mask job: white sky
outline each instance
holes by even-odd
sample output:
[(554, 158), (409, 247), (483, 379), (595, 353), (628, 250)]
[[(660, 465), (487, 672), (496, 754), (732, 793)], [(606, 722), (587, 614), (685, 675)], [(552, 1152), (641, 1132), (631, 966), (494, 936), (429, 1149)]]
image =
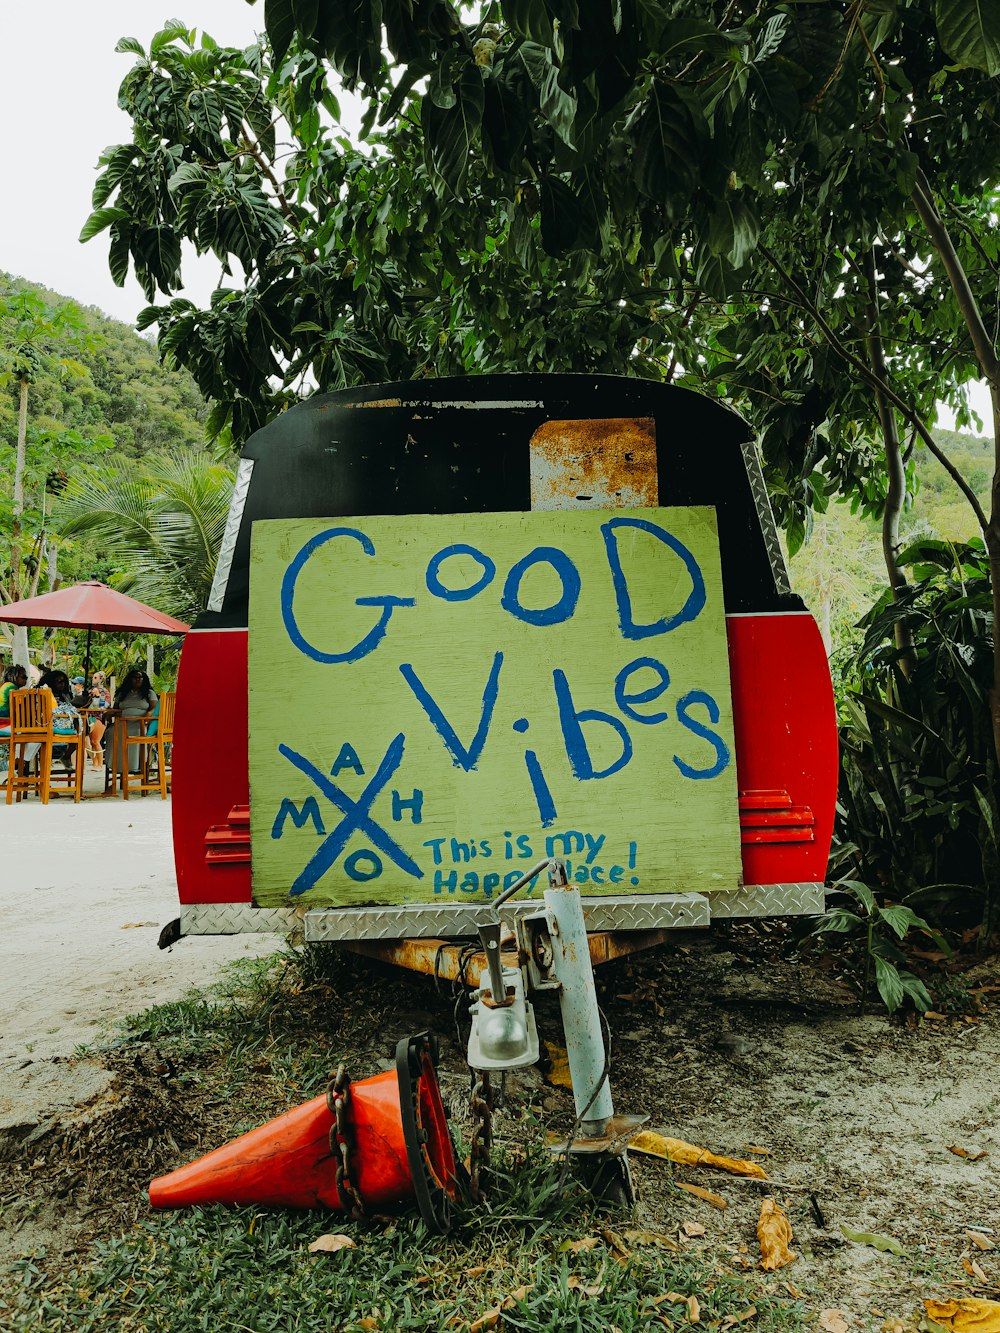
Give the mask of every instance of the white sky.
[[(0, 269), (43, 285), (131, 324), (146, 301), (131, 275), (121, 290), (112, 282), (107, 263), (107, 232), (81, 246), (77, 238), (89, 211), (99, 155), (108, 144), (130, 141), (130, 120), (117, 106), (117, 88), (137, 57), (114, 52), (119, 37), (136, 36), (147, 50), (151, 36), (173, 17), (209, 33), (222, 45), (246, 46), (264, 23), (263, 2), (250, 6), (243, 0), (97, 0), (89, 5), (76, 0), (48, 0), (44, 3), (6, 3), (2, 3), (5, 57), (0, 86), (0, 124), (4, 125), (6, 183), (0, 217)], [(220, 265), (212, 258), (197, 261), (197, 271), (185, 256), (184, 273), (189, 280), (188, 295), (197, 302), (206, 301), (219, 276)]]

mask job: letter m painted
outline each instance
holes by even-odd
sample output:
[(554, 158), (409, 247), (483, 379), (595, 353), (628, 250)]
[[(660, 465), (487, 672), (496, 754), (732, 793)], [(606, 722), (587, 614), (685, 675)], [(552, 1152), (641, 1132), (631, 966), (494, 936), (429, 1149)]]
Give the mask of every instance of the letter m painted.
[(317, 834), (323, 836), (326, 832), (316, 798), (311, 795), (303, 803), (301, 809), (289, 798), (284, 798), (273, 823), (271, 834), (272, 839), (279, 839), (283, 835), (286, 819), (290, 817), (295, 827), (300, 830), (306, 823), (311, 821)]

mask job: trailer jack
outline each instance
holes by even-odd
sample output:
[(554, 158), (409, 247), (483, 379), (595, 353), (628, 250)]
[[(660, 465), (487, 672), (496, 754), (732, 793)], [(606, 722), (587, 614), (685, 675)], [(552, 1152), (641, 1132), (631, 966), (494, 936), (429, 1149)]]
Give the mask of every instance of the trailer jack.
[[(539, 1039), (529, 994), (546, 991), (558, 993), (576, 1114), (572, 1132), (566, 1139), (550, 1144), (551, 1151), (577, 1167), (578, 1174), (595, 1194), (630, 1205), (635, 1197), (626, 1153), (628, 1142), (648, 1120), (648, 1115), (615, 1115), (609, 1079), (610, 1063), (607, 1027), (598, 1005), (580, 891), (568, 882), (564, 864), (558, 860), (542, 860), (494, 901), (492, 919), (478, 927), (489, 970), (473, 997), (468, 1062), (482, 1083), (490, 1074), (535, 1064), (539, 1057)], [(501, 953), (502, 924), (498, 908), (544, 870), (549, 876), (540, 913), (518, 913), (513, 922), (516, 952)]]

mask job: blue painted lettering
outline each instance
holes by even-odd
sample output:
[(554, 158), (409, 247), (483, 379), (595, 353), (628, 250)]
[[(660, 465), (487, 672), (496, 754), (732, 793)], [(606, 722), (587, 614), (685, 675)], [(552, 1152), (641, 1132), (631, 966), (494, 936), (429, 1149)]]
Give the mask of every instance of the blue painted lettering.
[[(470, 600), (491, 583), (496, 573), (495, 563), (477, 548), (464, 544), (454, 544), (440, 550), (431, 559), (426, 570), (426, 584), (432, 595), (449, 602), (454, 602)], [(458, 555), (467, 555), (481, 565), (483, 573), (475, 583), (465, 588), (449, 589), (440, 581), (440, 568), (445, 560)]]
[(306, 823), (311, 821), (317, 834), (322, 836), (326, 832), (315, 796), (308, 796), (300, 808), (289, 797), (283, 799), (272, 826), (271, 835), (272, 839), (279, 839), (283, 835), (286, 819), (290, 818), (296, 828), (301, 829)]
[(392, 818), (394, 822), (402, 821), (404, 810), (410, 810), (411, 822), (416, 825), (422, 823), (423, 790), (413, 788), (411, 798), (403, 799), (398, 791), (393, 790), (391, 794), (392, 798)]
[(488, 679), (484, 690), (479, 722), (475, 735), (467, 747), (463, 744), (437, 703), (417, 676), (411, 664), (402, 662), (399, 666), (399, 671), (409, 686), (451, 755), (453, 764), (467, 772), (476, 768), (486, 742), (498, 693), (500, 673), (503, 661), (503, 653), (499, 651), (495, 654)]
[(456, 891), (458, 886), (458, 880), (457, 871), (453, 870), (446, 873), (440, 870), (435, 870), (434, 875), (434, 894), (441, 894), (446, 891), (453, 896)]
[[(501, 606), (517, 619), (536, 626), (553, 626), (571, 618), (575, 610), (582, 586), (580, 574), (566, 553), (554, 547), (541, 546), (536, 548), (512, 566), (508, 574), (501, 599)], [(562, 586), (561, 598), (549, 607), (534, 609), (524, 607), (519, 598), (521, 581), (532, 565), (548, 563), (559, 576)]]
[(359, 776), (364, 776), (364, 770), (360, 760), (353, 746), (348, 743), (344, 743), (330, 771), (330, 777), (337, 777), (345, 767), (349, 767)]
[(383, 608), (379, 619), (369, 632), (354, 646), (344, 652), (325, 652), (309, 642), (300, 631), (295, 618), (293, 605), (296, 583), (300, 573), (317, 549), (336, 538), (347, 537), (359, 542), (366, 556), (375, 557), (375, 545), (366, 534), (357, 529), (346, 527), (338, 527), (323, 531), (306, 542), (287, 567), (281, 583), (280, 606), (283, 623), (291, 641), (303, 654), (315, 661), (325, 663), (350, 662), (361, 660), (376, 648), (384, 636), (395, 607), (414, 606), (414, 599), (387, 595), (355, 599), (355, 604), (361, 606), (377, 606)]
[[(616, 702), (620, 710), (626, 717), (643, 724), (655, 724), (666, 720), (669, 716), (666, 711), (642, 714), (635, 711), (635, 705), (652, 702), (666, 691), (670, 684), (669, 672), (663, 663), (652, 657), (640, 657), (627, 664), (616, 676), (614, 690)], [(631, 695), (627, 689), (629, 677), (636, 672), (645, 669), (649, 669), (655, 672), (658, 678), (656, 683)]]
[[(557, 668), (552, 673), (564, 743), (573, 774), (580, 780), (602, 779), (612, 775), (627, 765), (633, 754), (632, 741), (624, 724), (616, 718), (598, 710), (576, 710), (565, 674)], [(619, 757), (602, 770), (596, 770), (580, 723), (585, 722), (602, 723), (616, 732), (621, 744), (621, 752)]]
[(713, 725), (718, 723), (720, 715), (719, 706), (712, 696), (701, 690), (691, 690), (677, 702), (677, 717), (681, 724), (695, 735), (708, 741), (715, 753), (715, 762), (708, 768), (694, 768), (675, 754), (673, 761), (684, 777), (698, 780), (714, 778), (729, 765), (731, 757), (728, 747), (717, 733), (689, 714), (689, 708), (694, 705), (700, 705), (705, 708)]
[(358, 850), (345, 859), (344, 866), (345, 873), (353, 880), (359, 882), (365, 882), (381, 876), (383, 865), (381, 859), (373, 852), (369, 850)]
[[(648, 520), (632, 517), (615, 517), (602, 524), (601, 529), (605, 544), (617, 603), (619, 623), (623, 637), (632, 640), (664, 634), (684, 623), (694, 620), (705, 606), (706, 592), (703, 576), (692, 553), (672, 534)], [(675, 613), (646, 624), (636, 624), (626, 575), (622, 565), (618, 534), (627, 529), (646, 532), (664, 544), (680, 558), (691, 581), (691, 589), (681, 608)]]

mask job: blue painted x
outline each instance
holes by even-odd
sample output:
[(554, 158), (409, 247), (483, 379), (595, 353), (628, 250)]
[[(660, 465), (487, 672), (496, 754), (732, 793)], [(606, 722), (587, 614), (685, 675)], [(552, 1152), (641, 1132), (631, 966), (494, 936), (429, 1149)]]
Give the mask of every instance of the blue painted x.
[(403, 870), (418, 879), (423, 877), (423, 871), (381, 826), (370, 817), (372, 803), (401, 764), (406, 739), (401, 732), (390, 744), (377, 770), (357, 800), (349, 796), (330, 778), (305, 757), (284, 744), (279, 745), (279, 752), (312, 781), (324, 796), (344, 814), (344, 818), (325, 839), (291, 886), (290, 895), (296, 896), (312, 888), (322, 876), (336, 861), (354, 831), (366, 834), (374, 846)]

